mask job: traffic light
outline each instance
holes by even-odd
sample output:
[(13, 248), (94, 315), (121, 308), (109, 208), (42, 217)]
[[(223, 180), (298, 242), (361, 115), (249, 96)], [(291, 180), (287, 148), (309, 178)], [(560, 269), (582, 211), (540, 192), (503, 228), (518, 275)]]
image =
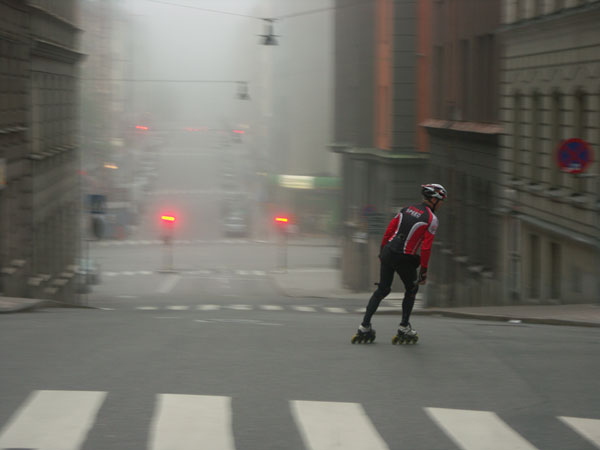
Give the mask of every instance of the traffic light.
[(280, 232), (284, 234), (285, 234), (289, 232), (289, 227), (291, 224), (290, 218), (284, 215), (279, 215), (274, 218), (275, 225), (279, 231)]
[(169, 244), (171, 242), (176, 221), (176, 217), (172, 214), (166, 213), (165, 214), (161, 214), (160, 218), (161, 224), (162, 237), (165, 244)]
[(150, 129), (148, 128), (150, 127), (141, 125), (137, 125), (134, 127), (138, 130), (141, 130), (146, 131)]

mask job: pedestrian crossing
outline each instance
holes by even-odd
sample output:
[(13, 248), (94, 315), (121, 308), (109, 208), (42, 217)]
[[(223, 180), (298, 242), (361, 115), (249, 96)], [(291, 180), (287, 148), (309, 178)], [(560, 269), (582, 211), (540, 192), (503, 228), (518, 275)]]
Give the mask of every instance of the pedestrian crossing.
[[(358, 308), (334, 306), (298, 305), (281, 305), (259, 304), (198, 304), (196, 305), (124, 305), (117, 308), (101, 308), (99, 309), (113, 310), (117, 309), (119, 310), (130, 309), (141, 311), (288, 311), (306, 313), (327, 313), (339, 315), (346, 314), (365, 313), (365, 307)], [(401, 307), (387, 307), (383, 306), (379, 309), (391, 312), (402, 312)]]
[[(0, 449), (79, 450), (97, 424), (100, 411), (108, 400), (107, 391), (37, 390), (31, 393), (0, 428)], [(135, 439), (147, 443), (148, 450), (188, 450), (204, 448), (208, 442), (213, 450), (234, 450), (242, 445), (235, 442), (233, 416), (235, 405), (231, 397), (225, 396), (161, 393), (154, 396), (153, 410), (144, 428), (133, 432), (145, 434)], [(343, 449), (348, 450), (384, 450), (405, 448), (398, 442), (387, 442), (377, 429), (386, 425), (373, 422), (361, 403), (347, 402), (289, 400), (286, 407), (306, 449), (315, 450)], [(424, 407), (421, 412), (431, 421), (422, 423), (423, 428), (435, 436), (433, 427), (444, 434), (455, 444), (454, 448), (464, 450), (536, 450), (530, 439), (516, 431), (492, 411)], [(600, 448), (600, 418), (553, 417), (560, 433), (572, 431), (596, 448)], [(404, 435), (418, 430), (401, 430)], [(389, 411), (388, 417), (395, 417), (395, 411)], [(265, 433), (269, 432), (269, 424), (264, 424)], [(394, 425), (402, 428), (402, 421)]]
[[(204, 269), (202, 270), (198, 270), (180, 271), (179, 273), (182, 275), (194, 277), (211, 277), (220, 276), (251, 277), (264, 277), (268, 275), (268, 272), (264, 270), (246, 270), (242, 269), (230, 270), (208, 269)], [(102, 272), (102, 276), (110, 278), (119, 277), (146, 276), (156, 274), (157, 272), (146, 270), (140, 270), (136, 271), (108, 271)]]
[[(177, 239), (172, 241), (172, 244), (177, 246), (182, 245), (224, 245), (257, 244), (262, 244), (273, 243), (265, 240), (245, 239), (241, 238), (239, 239)], [(137, 240), (102, 240), (94, 244), (101, 247), (121, 247), (144, 246), (151, 246), (164, 245), (164, 241), (155, 239), (141, 239)]]

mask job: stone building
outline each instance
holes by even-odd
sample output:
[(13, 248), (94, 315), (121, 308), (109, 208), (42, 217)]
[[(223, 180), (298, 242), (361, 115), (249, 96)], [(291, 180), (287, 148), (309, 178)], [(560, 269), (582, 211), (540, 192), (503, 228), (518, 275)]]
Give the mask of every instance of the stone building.
[(498, 150), (498, 143), (501, 130), (498, 117), (497, 99), (500, 47), (495, 35), (500, 23), (500, 0), (490, 0), (483, 2), (464, 0), (453, 1), (440, 0), (433, 3), (431, 27), (432, 31), (432, 46), (429, 50), (432, 56), (431, 89), (431, 115), (422, 124), (428, 132), (430, 155), (429, 179), (445, 185), (450, 195), (439, 212), (440, 225), (436, 239), (432, 261), (431, 282), (428, 288), (428, 305), (459, 306), (497, 303), (502, 301), (502, 267), (500, 263), (501, 225), (497, 193), (500, 184)]
[[(600, 144), (600, 0), (507, 1), (503, 2), (503, 27), (500, 34), (504, 43), (504, 63), (502, 67), (501, 116), (505, 131), (501, 139), (502, 187), (499, 191), (504, 209), (503, 221), (502, 260), (507, 275), (505, 289), (514, 300), (524, 303), (568, 303), (597, 302), (600, 297), (600, 221), (598, 166), (597, 159)], [(584, 170), (563, 171), (558, 166), (558, 150), (563, 140), (577, 137), (587, 142), (597, 158)]]
[(76, 0), (56, 2), (44, 0), (31, 0), (27, 2), (6, 1), (0, 2), (3, 21), (0, 34), (9, 34), (3, 47), (5, 54), (5, 94), (8, 107), (3, 113), (3, 128), (8, 145), (0, 150), (0, 157), (7, 161), (7, 180), (2, 197), (2, 231), (2, 248), (0, 256), (4, 295), (69, 300), (73, 300), (74, 272), (79, 250), (78, 226), (80, 209), (79, 178), (78, 112), (77, 103), (78, 80), (77, 63), (82, 56), (77, 50), (80, 31), (75, 24)]
[(420, 3), (413, 0), (380, 0), (348, 6), (346, 1), (337, 0), (335, 14), (335, 62), (334, 133), (332, 150), (341, 155), (341, 171), (343, 182), (341, 208), (343, 253), (342, 258), (343, 283), (354, 290), (370, 290), (379, 277), (378, 254), (382, 236), (388, 222), (402, 205), (420, 199), (420, 186), (424, 180), (428, 155), (422, 151), (424, 142), (418, 131), (417, 116), (427, 112), (426, 97), (417, 97), (423, 79), (416, 76), (419, 69), (428, 73), (428, 58), (418, 53), (422, 28), (417, 25), (427, 23), (428, 17), (420, 17), (422, 21), (417, 21), (418, 13), (427, 13), (428, 9), (422, 9)]

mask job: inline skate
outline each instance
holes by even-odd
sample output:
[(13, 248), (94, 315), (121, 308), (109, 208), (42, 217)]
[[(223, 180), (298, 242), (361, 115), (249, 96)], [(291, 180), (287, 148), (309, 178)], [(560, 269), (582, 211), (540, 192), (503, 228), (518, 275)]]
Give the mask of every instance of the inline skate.
[(376, 337), (375, 331), (370, 325), (367, 327), (360, 325), (355, 335), (352, 337), (351, 342), (352, 344), (359, 343), (373, 343)]
[(392, 342), (393, 345), (400, 344), (414, 344), (418, 342), (419, 337), (416, 331), (411, 327), (410, 322), (406, 326), (400, 325), (398, 329), (397, 334), (393, 337)]

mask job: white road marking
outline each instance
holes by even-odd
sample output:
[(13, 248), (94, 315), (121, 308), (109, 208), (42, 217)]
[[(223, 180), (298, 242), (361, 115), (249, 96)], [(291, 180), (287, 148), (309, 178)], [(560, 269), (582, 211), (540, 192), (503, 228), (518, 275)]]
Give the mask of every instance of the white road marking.
[(140, 271), (139, 273), (142, 275), (150, 275), (153, 273), (150, 271)]
[(206, 311), (218, 310), (222, 307), (220, 305), (208, 304), (203, 304), (201, 305), (197, 305), (197, 309), (199, 310)]
[(106, 276), (110, 277), (118, 275), (118, 273), (114, 272), (104, 272), (103, 275)]
[(172, 274), (167, 277), (159, 287), (158, 292), (164, 294), (165, 294), (171, 291), (176, 284), (178, 283), (182, 276), (174, 274)]
[(347, 313), (347, 311), (345, 308), (337, 307), (324, 307), (324, 310), (328, 312), (335, 313)]
[(138, 310), (156, 310), (159, 308), (155, 306), (139, 306), (135, 308)]
[(227, 305), (226, 307), (230, 309), (237, 310), (247, 311), (253, 309), (253, 306), (249, 305), (235, 304), (237, 305)]
[(316, 312), (315, 308), (310, 306), (292, 306), (293, 309), (297, 311), (304, 312)]
[(243, 270), (238, 270), (237, 269), (236, 274), (243, 276), (249, 275), (249, 271)]
[(138, 298), (138, 296), (130, 295), (120, 295), (116, 297), (118, 298), (129, 299)]
[(275, 311), (283, 310), (283, 307), (278, 305), (260, 305), (260, 308), (264, 310)]
[(82, 391), (61, 391), (44, 390), (33, 392), (9, 420), (5, 426), (0, 432), (0, 448), (13, 448), (55, 450), (76, 450), (80, 448), (86, 437), (106, 396), (106, 392)]
[(149, 450), (194, 450), (207, 447), (223, 450), (235, 450), (231, 420), (231, 399), (227, 397), (195, 395), (160, 394), (157, 400), (156, 408), (151, 427), (149, 443)]
[(535, 450), (536, 448), (523, 438), (498, 417), (495, 413), (487, 411), (479, 411), (437, 408), (425, 408), (426, 412), (462, 450)]
[(373, 450), (388, 450), (388, 447), (373, 425), (360, 404), (352, 403), (306, 401), (291, 401), (292, 414), (300, 432), (305, 445), (309, 450), (329, 450), (333, 449), (354, 450), (368, 449)]
[(135, 275), (135, 272), (131, 271), (125, 271), (121, 273), (124, 275), (129, 276)]
[(166, 309), (171, 310), (177, 310), (179, 311), (184, 310), (188, 310), (189, 308), (189, 306), (185, 305), (170, 305), (166, 307)]
[(588, 419), (584, 418), (566, 417), (562, 416), (558, 418), (584, 437), (598, 448), (600, 448), (600, 419)]

